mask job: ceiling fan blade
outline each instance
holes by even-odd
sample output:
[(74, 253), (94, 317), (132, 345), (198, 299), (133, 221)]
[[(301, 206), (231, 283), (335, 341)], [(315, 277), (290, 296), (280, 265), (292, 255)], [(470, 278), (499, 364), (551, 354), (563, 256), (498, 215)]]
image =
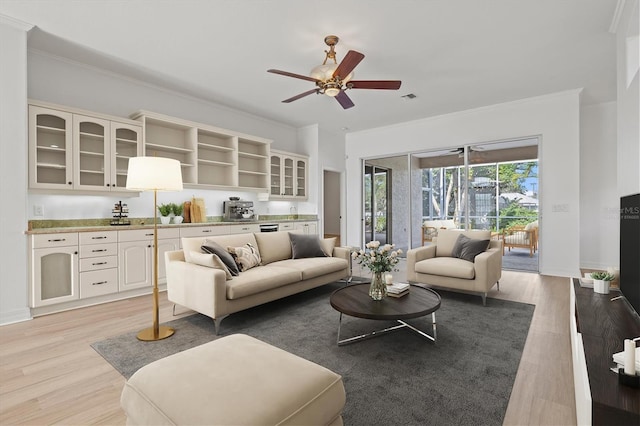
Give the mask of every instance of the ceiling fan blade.
[(336, 97), (335, 95), (335, 98), (340, 104), (344, 109), (348, 109), (354, 106), (354, 104), (347, 94), (343, 91), (340, 91)]
[(317, 93), (318, 89), (313, 89), (306, 92), (304, 92), (295, 96), (282, 101), (284, 103), (289, 103), (309, 95), (313, 93)]
[(398, 90), (401, 85), (401, 81), (395, 80), (354, 80), (348, 82), (348, 87), (355, 89), (375, 89), (394, 90)]
[(343, 79), (348, 76), (353, 70), (363, 59), (365, 55), (356, 51), (350, 50), (346, 55), (334, 72), (333, 77), (339, 76), (342, 80)]
[(267, 72), (281, 75), (296, 78), (310, 81), (315, 82), (320, 81), (314, 78), (302, 75), (289, 72), (280, 70), (272, 69), (268, 69)]

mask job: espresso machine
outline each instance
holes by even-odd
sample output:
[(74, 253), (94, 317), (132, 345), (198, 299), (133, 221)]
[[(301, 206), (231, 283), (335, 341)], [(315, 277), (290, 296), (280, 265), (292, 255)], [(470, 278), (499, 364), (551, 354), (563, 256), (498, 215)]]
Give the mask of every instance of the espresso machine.
[(224, 207), (223, 216), (225, 221), (254, 221), (255, 219), (253, 201), (231, 200), (228, 201), (224, 201)]

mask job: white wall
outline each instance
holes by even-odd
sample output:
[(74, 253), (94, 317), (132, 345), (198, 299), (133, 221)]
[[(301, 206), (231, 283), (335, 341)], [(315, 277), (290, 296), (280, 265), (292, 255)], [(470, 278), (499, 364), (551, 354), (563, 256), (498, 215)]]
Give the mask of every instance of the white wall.
[(628, 42), (635, 40), (637, 44), (640, 9), (638, 0), (631, 0), (624, 3), (624, 9), (618, 27), (616, 35), (617, 57), (617, 133), (618, 141), (617, 174), (618, 196), (627, 195), (640, 192), (640, 92), (637, 56), (638, 44), (628, 46), (635, 51), (627, 50)]
[(580, 266), (584, 268), (597, 269), (605, 269), (619, 266), (619, 200), (617, 186), (616, 111), (616, 102), (581, 107), (580, 115)]
[(25, 189), (27, 185), (27, 125), (26, 104), (27, 82), (26, 78), (27, 56), (27, 32), (31, 26), (0, 16), (0, 183), (0, 198), (5, 206), (0, 212), (0, 298), (0, 324), (4, 324), (29, 319), (27, 280), (27, 242), (24, 232), (27, 228), (27, 217), (26, 212), (27, 198)]
[[(348, 134), (346, 144), (346, 166), (348, 170), (359, 170), (361, 158), (372, 158), (402, 153), (454, 147), (470, 144), (540, 135), (540, 192), (542, 197), (540, 204), (540, 273), (561, 276), (576, 276), (579, 272), (579, 214), (580, 210), (579, 195), (579, 90), (564, 92), (409, 122), (399, 125)], [(347, 184), (347, 210), (351, 213), (347, 218), (347, 245), (361, 245), (361, 228), (353, 221), (360, 221), (361, 212), (361, 181), (350, 172)]]

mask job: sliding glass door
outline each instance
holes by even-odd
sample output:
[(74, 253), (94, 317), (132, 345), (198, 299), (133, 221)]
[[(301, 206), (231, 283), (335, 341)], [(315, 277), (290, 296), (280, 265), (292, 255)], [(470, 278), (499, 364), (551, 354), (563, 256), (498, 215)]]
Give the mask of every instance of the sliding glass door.
[(381, 245), (391, 241), (391, 228), (389, 225), (391, 222), (391, 170), (381, 167), (365, 163), (363, 181), (364, 215), (364, 242), (367, 243), (374, 240), (380, 241)]

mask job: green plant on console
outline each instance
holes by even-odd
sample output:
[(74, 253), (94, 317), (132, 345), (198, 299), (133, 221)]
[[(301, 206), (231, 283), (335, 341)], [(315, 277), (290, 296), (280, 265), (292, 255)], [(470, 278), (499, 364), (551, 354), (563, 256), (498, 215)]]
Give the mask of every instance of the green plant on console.
[(609, 281), (609, 282), (614, 280), (615, 276), (609, 273), (605, 272), (593, 272), (590, 274), (592, 279), (596, 280)]
[(182, 216), (183, 210), (183, 204), (170, 203), (171, 207), (171, 210), (175, 216)]
[(171, 214), (172, 210), (172, 203), (167, 203), (169, 204), (160, 204), (158, 207), (159, 213), (160, 211), (161, 216), (168, 216)]

